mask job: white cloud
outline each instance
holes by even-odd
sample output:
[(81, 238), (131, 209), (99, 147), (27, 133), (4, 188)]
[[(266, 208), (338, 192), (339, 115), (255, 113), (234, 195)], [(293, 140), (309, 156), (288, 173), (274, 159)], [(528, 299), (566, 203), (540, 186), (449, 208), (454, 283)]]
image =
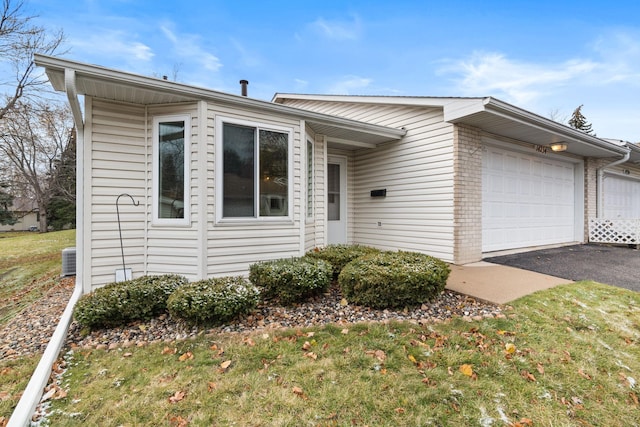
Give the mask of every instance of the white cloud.
[(151, 61), (154, 56), (152, 48), (145, 44), (137, 41), (131, 40), (132, 36), (122, 31), (114, 31), (108, 30), (101, 32), (92, 32), (90, 36), (81, 39), (77, 38), (70, 40), (70, 44), (76, 49), (75, 53), (86, 51), (90, 57), (95, 52), (99, 52), (102, 57), (107, 56), (107, 57), (124, 59), (127, 62), (135, 61), (146, 62)]
[(223, 66), (218, 57), (209, 52), (205, 48), (201, 46), (201, 36), (186, 33), (182, 34), (177, 33), (171, 28), (173, 24), (167, 23), (160, 26), (161, 30), (165, 36), (173, 45), (173, 54), (182, 59), (189, 64), (195, 64), (209, 71), (217, 71)]
[(451, 73), (458, 76), (455, 80), (457, 84), (457, 88), (462, 94), (470, 96), (479, 96), (492, 95), (505, 98), (509, 101), (518, 104), (526, 104), (547, 93), (551, 89), (586, 77), (600, 69), (602, 65), (590, 60), (571, 60), (558, 64), (549, 65), (515, 61), (508, 58), (503, 54), (491, 52), (491, 53), (476, 52), (470, 58), (453, 62), (441, 68), (438, 73)]
[(334, 40), (355, 40), (359, 38), (362, 26), (359, 17), (354, 15), (352, 20), (348, 21), (330, 21), (321, 17), (317, 19), (311, 24), (311, 28), (323, 35), (325, 37)]
[(351, 76), (346, 76), (341, 80), (334, 83), (330, 86), (328, 91), (330, 94), (347, 95), (352, 94), (353, 91), (360, 92), (364, 89), (368, 87), (373, 81), (373, 79), (350, 75)]

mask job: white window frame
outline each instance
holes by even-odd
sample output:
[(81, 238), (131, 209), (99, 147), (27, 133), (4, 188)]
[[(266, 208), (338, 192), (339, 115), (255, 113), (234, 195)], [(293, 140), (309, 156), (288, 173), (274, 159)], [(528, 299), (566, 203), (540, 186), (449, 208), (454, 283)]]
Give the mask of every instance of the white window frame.
[[(313, 222), (315, 207), (315, 193), (314, 189), (315, 183), (314, 175), (315, 171), (315, 155), (314, 151), (315, 145), (313, 139), (306, 135), (305, 151), (306, 155), (305, 161), (306, 165), (305, 169), (306, 173), (305, 186), (305, 199), (306, 221), (307, 223)], [(309, 204), (311, 205), (311, 209), (309, 209)], [(309, 182), (309, 178), (311, 178), (311, 182)]]
[[(216, 223), (221, 224), (253, 223), (292, 222), (294, 206), (293, 193), (294, 182), (293, 128), (285, 127), (262, 122), (251, 121), (230, 117), (216, 116), (216, 157)], [(223, 127), (224, 123), (234, 125), (256, 128), (256, 130), (274, 131), (286, 134), (288, 139), (287, 152), (287, 193), (288, 210), (286, 216), (260, 216), (259, 201), (259, 147), (257, 143), (254, 149), (255, 168), (254, 179), (254, 205), (254, 217), (223, 217), (224, 191), (224, 164)]]
[[(169, 115), (157, 116), (153, 117), (152, 164), (153, 173), (152, 184), (152, 225), (157, 226), (191, 226), (190, 211), (190, 167), (191, 149), (190, 151), (191, 117), (188, 113), (180, 115)], [(179, 121), (184, 121), (184, 218), (160, 218), (158, 206), (159, 202), (159, 178), (160, 174), (159, 155), (159, 124), (165, 122), (176, 122)]]

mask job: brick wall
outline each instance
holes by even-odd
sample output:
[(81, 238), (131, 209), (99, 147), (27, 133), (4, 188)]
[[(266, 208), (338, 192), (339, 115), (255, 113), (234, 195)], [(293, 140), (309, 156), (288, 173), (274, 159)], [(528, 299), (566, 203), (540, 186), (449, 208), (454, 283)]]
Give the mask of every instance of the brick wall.
[(480, 130), (469, 125), (454, 125), (454, 263), (461, 264), (480, 261), (482, 257), (482, 148)]

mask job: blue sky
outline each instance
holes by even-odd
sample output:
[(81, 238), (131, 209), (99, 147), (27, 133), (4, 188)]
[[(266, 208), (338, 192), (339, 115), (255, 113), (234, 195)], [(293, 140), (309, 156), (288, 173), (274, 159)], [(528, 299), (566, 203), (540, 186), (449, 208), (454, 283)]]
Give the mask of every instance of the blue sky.
[(640, 4), (637, 0), (609, 1), (440, 1), (377, 0), (356, 1), (250, 1), (184, 0), (180, 1), (88, 0), (27, 0), (28, 11), (38, 15), (37, 21), (48, 28), (62, 28), (67, 37), (67, 58), (145, 75), (166, 75), (173, 80), (239, 94), (239, 79), (249, 79), (249, 96), (270, 101), (275, 92), (369, 95), (434, 96), (493, 96), (546, 117), (566, 121), (576, 107), (584, 103), (583, 112), (598, 136), (640, 142)]

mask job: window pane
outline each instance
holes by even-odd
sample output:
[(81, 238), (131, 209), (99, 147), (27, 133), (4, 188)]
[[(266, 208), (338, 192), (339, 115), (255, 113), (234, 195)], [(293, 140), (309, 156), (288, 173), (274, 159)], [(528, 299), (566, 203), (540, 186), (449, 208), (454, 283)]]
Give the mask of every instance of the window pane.
[(328, 164), (327, 176), (328, 180), (328, 220), (333, 221), (340, 221), (340, 189), (341, 185), (340, 180), (340, 164)]
[(288, 216), (288, 135), (284, 133), (264, 130), (259, 130), (260, 148), (260, 168), (259, 172), (260, 180), (259, 190), (260, 198), (260, 216)]
[(313, 144), (309, 141), (307, 141), (307, 217), (313, 217)]
[(185, 156), (184, 149), (184, 138), (185, 126), (184, 121), (178, 121), (174, 122), (165, 122), (159, 123), (159, 181), (158, 218), (184, 218), (184, 171)]
[(254, 159), (255, 155), (255, 129), (236, 125), (223, 124), (223, 135), (224, 176), (223, 189), (223, 217), (255, 217), (254, 175), (255, 163)]

